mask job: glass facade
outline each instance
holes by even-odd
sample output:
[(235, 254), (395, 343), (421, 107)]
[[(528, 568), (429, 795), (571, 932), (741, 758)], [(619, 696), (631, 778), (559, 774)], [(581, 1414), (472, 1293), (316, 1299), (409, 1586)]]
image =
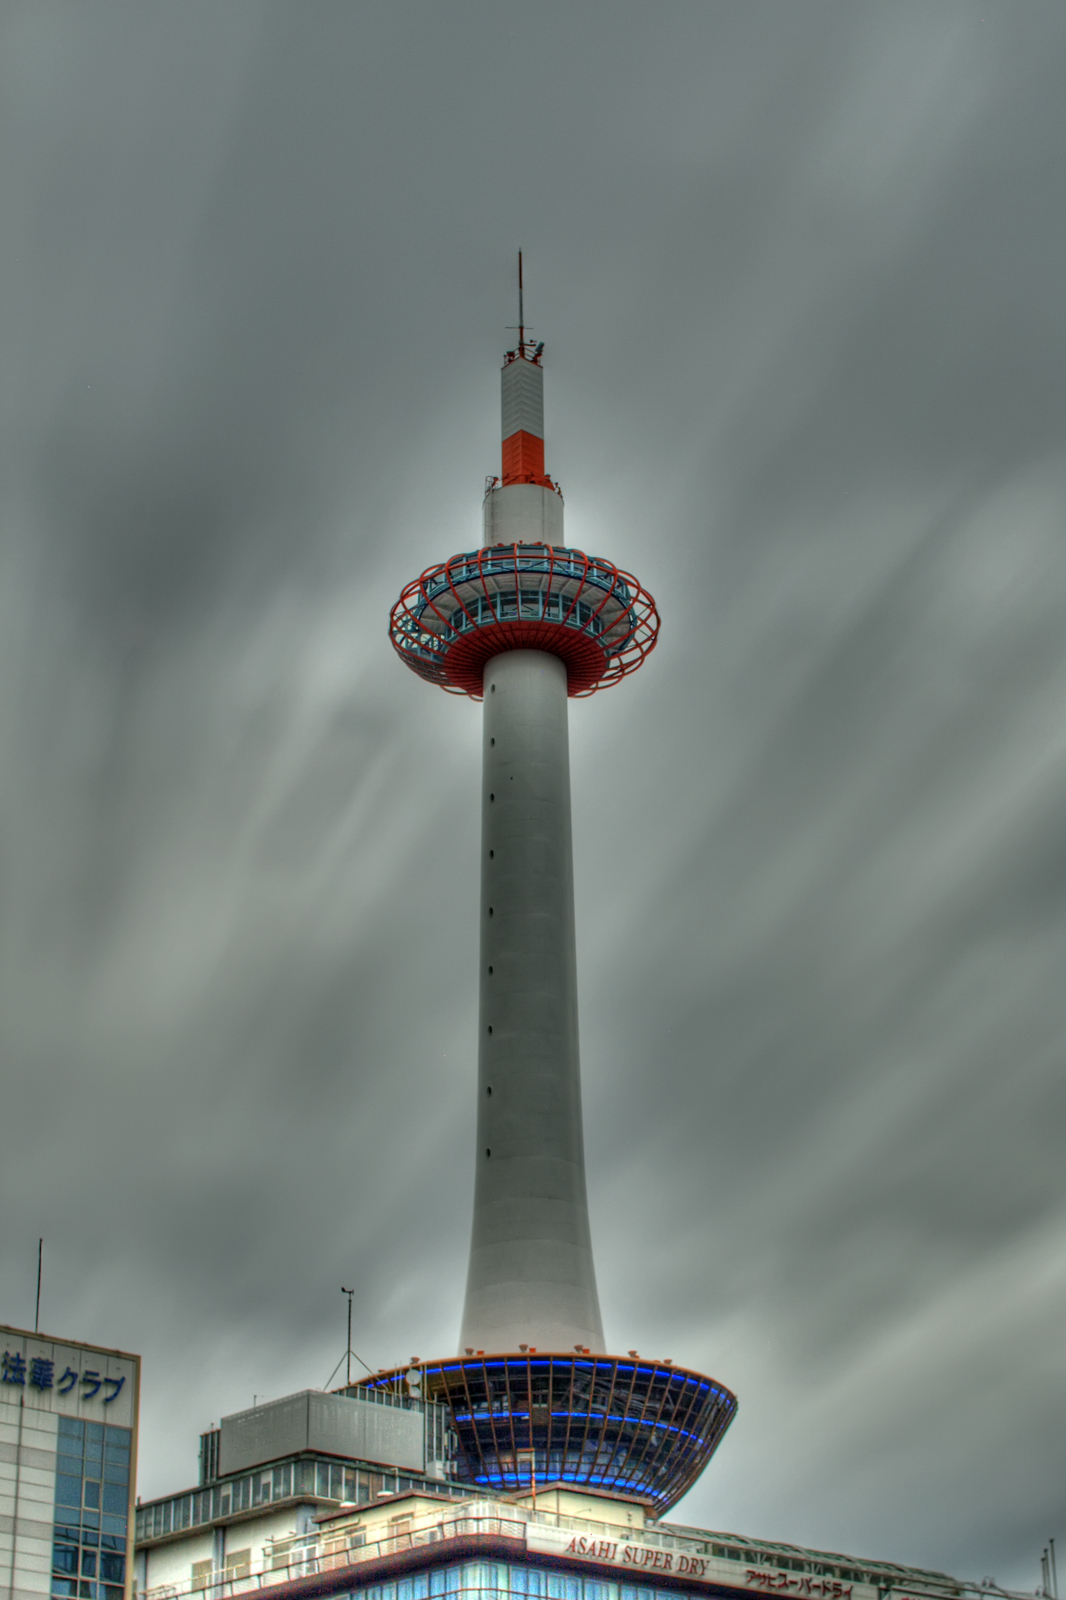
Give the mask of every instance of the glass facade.
[(270, 1464), (238, 1477), (219, 1480), (212, 1485), (138, 1507), (136, 1514), (136, 1538), (139, 1543), (191, 1529), (235, 1514), (293, 1498), (365, 1504), (386, 1493), (425, 1491), (462, 1500), (470, 1490), (425, 1477), (355, 1466), (333, 1459), (308, 1456)]
[(60, 1416), (58, 1422), (53, 1558), (52, 1596), (79, 1597), (83, 1600), (123, 1600), (127, 1549), (131, 1440), (131, 1429)]
[(451, 1564), (430, 1571), (346, 1591), (348, 1600), (435, 1600), (455, 1596), (477, 1596), (479, 1600), (563, 1600), (679, 1600), (679, 1590), (661, 1590), (645, 1584), (623, 1582), (507, 1562), (471, 1561)]
[[(531, 1351), (525, 1355), (471, 1356), (422, 1366), (426, 1397), (450, 1409), (460, 1446), (455, 1475), (466, 1482), (495, 1489), (520, 1490), (532, 1482), (582, 1485), (652, 1499), (659, 1515), (676, 1503), (703, 1470), (737, 1411), (737, 1400), (727, 1388), (700, 1374), (666, 1363), (601, 1356), (541, 1356)], [(364, 1387), (396, 1388), (406, 1379), (405, 1369), (396, 1369), (366, 1381)]]

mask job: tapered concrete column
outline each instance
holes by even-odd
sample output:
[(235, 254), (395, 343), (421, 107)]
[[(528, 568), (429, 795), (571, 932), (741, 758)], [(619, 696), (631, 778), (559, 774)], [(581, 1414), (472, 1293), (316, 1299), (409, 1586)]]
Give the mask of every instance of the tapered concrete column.
[(543, 1350), (571, 1350), (576, 1344), (601, 1353), (604, 1345), (588, 1223), (581, 1112), (568, 747), (566, 670), (560, 659), (542, 652), (519, 650), (495, 656), (484, 669), (479, 1100), (476, 1189), (471, 1250), (461, 1347), (512, 1352), (525, 1343)]

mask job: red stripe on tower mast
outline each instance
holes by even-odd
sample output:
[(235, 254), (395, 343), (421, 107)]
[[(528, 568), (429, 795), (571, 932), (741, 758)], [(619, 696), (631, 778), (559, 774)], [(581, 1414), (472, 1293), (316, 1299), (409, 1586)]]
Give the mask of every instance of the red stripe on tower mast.
[(522, 253), (519, 251), (518, 268), (519, 292), (519, 341), (517, 347), (506, 355), (502, 377), (501, 394), (503, 419), (501, 481), (503, 486), (529, 482), (553, 490), (556, 486), (545, 472), (544, 456), (542, 343), (527, 342), (525, 334)]

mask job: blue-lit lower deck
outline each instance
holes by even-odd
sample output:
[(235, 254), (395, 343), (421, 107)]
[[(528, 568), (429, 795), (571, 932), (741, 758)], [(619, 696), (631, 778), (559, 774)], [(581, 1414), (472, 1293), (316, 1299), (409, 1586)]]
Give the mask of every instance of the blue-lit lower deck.
[[(736, 1413), (737, 1400), (729, 1390), (708, 1377), (676, 1366), (630, 1358), (569, 1354), (480, 1355), (421, 1365), (423, 1397), (449, 1407), (461, 1447), (456, 1476), (467, 1483), (502, 1489), (520, 1489), (531, 1484), (570, 1483), (645, 1498), (659, 1515), (679, 1500), (703, 1470)], [(410, 1373), (404, 1368), (367, 1381), (365, 1388), (388, 1388), (406, 1382)]]

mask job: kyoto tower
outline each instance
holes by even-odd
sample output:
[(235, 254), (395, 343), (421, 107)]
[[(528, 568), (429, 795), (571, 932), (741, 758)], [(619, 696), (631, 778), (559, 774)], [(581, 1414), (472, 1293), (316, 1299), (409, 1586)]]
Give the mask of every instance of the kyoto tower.
[[(501, 368), (502, 465), (485, 489), (483, 545), (428, 569), (404, 589), (389, 619), (392, 644), (411, 670), (447, 691), (483, 701), (478, 1112), (474, 1217), (459, 1358), (420, 1365), (417, 1381), (423, 1394), (450, 1406), (462, 1451), (459, 1474), (469, 1481), (516, 1488), (552, 1482), (580, 1483), (642, 1497), (656, 1514), (675, 1502), (701, 1472), (736, 1411), (736, 1399), (723, 1385), (672, 1364), (605, 1355), (588, 1217), (581, 1112), (567, 702), (612, 685), (639, 667), (656, 644), (659, 620), (654, 601), (632, 575), (564, 544), (562, 494), (545, 470), (542, 345), (526, 339), (520, 255), (518, 341)], [(399, 1369), (373, 1380), (383, 1387), (413, 1376)]]

